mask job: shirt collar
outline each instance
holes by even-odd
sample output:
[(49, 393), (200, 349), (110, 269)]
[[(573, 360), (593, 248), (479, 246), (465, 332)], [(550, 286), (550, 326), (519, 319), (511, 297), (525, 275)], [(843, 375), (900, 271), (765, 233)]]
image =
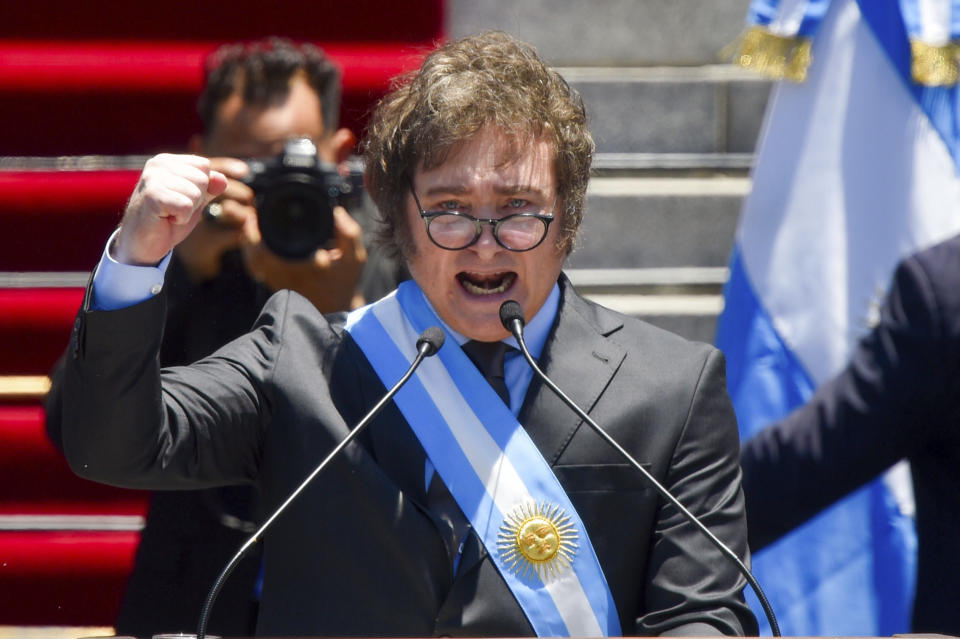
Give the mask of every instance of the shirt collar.
[[(535, 316), (525, 325), (523, 334), (528, 350), (535, 359), (540, 357), (559, 309), (560, 293), (559, 285), (555, 283), (549, 295)], [(425, 295), (423, 296), (440, 321), (445, 331), (455, 339), (460, 346), (470, 340), (451, 328), (436, 312)], [(501, 341), (519, 350), (519, 346), (514, 337), (510, 336)]]

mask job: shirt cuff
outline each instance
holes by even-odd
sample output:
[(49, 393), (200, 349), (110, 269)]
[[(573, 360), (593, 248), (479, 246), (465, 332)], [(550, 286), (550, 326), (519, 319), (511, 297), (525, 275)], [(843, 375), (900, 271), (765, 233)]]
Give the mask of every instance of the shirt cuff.
[(144, 301), (160, 293), (162, 289), (165, 273), (172, 254), (168, 253), (160, 263), (155, 266), (139, 266), (124, 264), (116, 261), (110, 254), (110, 248), (119, 230), (119, 227), (109, 238), (98, 265), (93, 280), (92, 309), (106, 311), (122, 309)]

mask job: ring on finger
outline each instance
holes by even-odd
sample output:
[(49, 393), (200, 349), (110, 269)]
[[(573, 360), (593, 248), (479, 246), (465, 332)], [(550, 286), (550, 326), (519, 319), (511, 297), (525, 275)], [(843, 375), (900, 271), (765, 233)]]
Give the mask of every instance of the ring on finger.
[(221, 203), (214, 201), (207, 205), (204, 211), (204, 216), (208, 219), (216, 221), (221, 216), (223, 212), (223, 208)]

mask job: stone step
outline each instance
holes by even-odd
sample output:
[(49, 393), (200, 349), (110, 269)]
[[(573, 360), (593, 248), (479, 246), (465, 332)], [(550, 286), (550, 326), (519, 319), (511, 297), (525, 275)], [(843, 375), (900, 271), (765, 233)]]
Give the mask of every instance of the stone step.
[(635, 65), (696, 65), (716, 63), (722, 49), (734, 40), (743, 29), (750, 0), (446, 0), (447, 32), (454, 38), (489, 29), (503, 30), (531, 43), (545, 59), (556, 65), (622, 66)]
[(749, 177), (721, 176), (708, 177), (597, 177), (592, 179), (588, 188), (585, 216), (578, 246), (567, 262), (573, 268), (726, 267), (732, 245), (742, 201), (750, 189)]
[(87, 285), (91, 272), (76, 271), (48, 272), (26, 271), (0, 271), (0, 289), (34, 289), (57, 288), (71, 288), (82, 289)]
[(728, 269), (719, 267), (711, 268), (686, 267), (682, 268), (603, 269), (587, 269), (567, 268), (565, 271), (580, 293), (596, 302), (625, 314), (642, 319), (667, 330), (697, 341), (713, 342), (717, 317), (723, 306), (722, 288), (728, 278)]
[(772, 82), (755, 73), (729, 65), (716, 64), (693, 67), (566, 67), (558, 69), (566, 80), (582, 94), (587, 110), (590, 129), (600, 153), (752, 153), (758, 136)]
[(691, 340), (713, 344), (715, 339), (717, 318), (723, 307), (723, 298), (718, 296), (673, 300), (656, 297), (652, 299), (638, 298), (634, 296), (603, 296), (587, 295), (589, 299), (627, 315), (637, 318)]
[(715, 295), (720, 293), (729, 276), (728, 267), (664, 267), (642, 268), (578, 268), (574, 266), (567, 266), (564, 270), (578, 289), (584, 294), (599, 295), (615, 294), (620, 295), (649, 295), (653, 294), (690, 296), (695, 295)]
[(597, 152), (593, 156), (592, 168), (594, 175), (600, 177), (631, 177), (658, 175), (712, 176), (719, 175), (746, 176), (752, 168), (754, 153), (685, 153)]

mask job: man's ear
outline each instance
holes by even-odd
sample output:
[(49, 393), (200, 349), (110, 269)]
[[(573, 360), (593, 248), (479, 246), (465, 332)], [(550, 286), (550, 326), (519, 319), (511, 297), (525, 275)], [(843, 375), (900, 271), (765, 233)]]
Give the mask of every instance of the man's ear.
[(340, 128), (331, 136), (331, 147), (335, 155), (336, 163), (344, 162), (355, 150), (357, 139), (354, 133), (350, 130), (346, 128)]

